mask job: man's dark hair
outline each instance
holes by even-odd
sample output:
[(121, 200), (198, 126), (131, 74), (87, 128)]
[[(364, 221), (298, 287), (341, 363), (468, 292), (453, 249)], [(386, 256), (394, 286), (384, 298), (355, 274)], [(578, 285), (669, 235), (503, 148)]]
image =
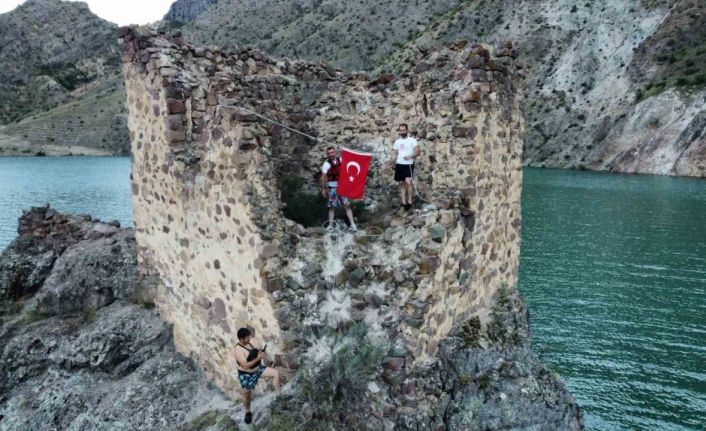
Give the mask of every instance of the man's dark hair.
[(406, 123), (402, 123), (398, 126), (400, 127), (404, 127), (405, 129), (405, 130), (409, 131), (408, 125)]
[(325, 151), (334, 150), (334, 147), (332, 146), (330, 146), (325, 149), (327, 150)]
[(241, 340), (251, 335), (251, 331), (247, 328), (240, 328), (237, 332), (237, 336), (239, 340)]

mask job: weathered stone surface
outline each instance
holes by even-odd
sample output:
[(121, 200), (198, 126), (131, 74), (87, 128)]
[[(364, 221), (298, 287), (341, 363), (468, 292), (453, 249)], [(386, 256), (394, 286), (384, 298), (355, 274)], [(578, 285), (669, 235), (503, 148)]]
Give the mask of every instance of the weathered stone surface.
[[(439, 354), (440, 361), (414, 376), (415, 380), (424, 385), (426, 393), (440, 401), (428, 411), (411, 411), (397, 420), (399, 430), (413, 430), (431, 423), (443, 422), (448, 429), (468, 430), (511, 429), (582, 430), (583, 426), (580, 408), (564, 386), (540, 362), (531, 350), (528, 316), (524, 303), (517, 295), (501, 291), (494, 308), (495, 319), (481, 332), (467, 333), (462, 326), (455, 328), (450, 337), (441, 342)], [(488, 345), (480, 348), (479, 343)]]
[[(194, 423), (209, 424), (205, 419), (193, 422), (207, 412), (220, 418), (211, 429), (233, 429), (215, 427), (216, 423), (234, 425), (233, 417), (242, 418), (242, 411), (209, 383), (193, 362), (175, 351), (169, 326), (161, 320), (150, 302), (150, 283), (143, 279), (138, 293), (133, 280), (123, 274), (135, 271), (134, 242), (129, 259), (111, 258), (110, 253), (120, 254), (121, 242), (133, 235), (131, 230), (114, 231), (110, 237), (63, 237), (63, 244), (57, 239), (63, 231), (63, 224), (52, 225), (33, 224), (37, 231), (26, 230), (0, 257), (0, 268), (12, 268), (16, 262), (30, 263), (29, 270), (33, 277), (14, 278), (16, 289), (31, 295), (37, 284), (41, 295), (56, 272), (64, 274), (63, 281), (73, 285), (77, 292), (60, 294), (63, 300), (74, 305), (60, 305), (61, 310), (74, 307), (78, 313), (48, 317), (30, 306), (34, 298), (19, 298), (13, 310), (4, 308), (0, 326), (0, 430), (80, 429), (117, 430), (194, 429)], [(117, 299), (109, 305), (98, 309), (75, 308), (93, 295), (86, 283), (105, 285), (108, 278)], [(81, 225), (84, 233), (104, 231), (103, 224), (76, 217), (47, 211), (44, 207), (26, 212), (24, 218), (39, 211)], [(50, 278), (42, 282), (37, 269), (51, 266), (45, 258), (53, 248), (66, 250), (59, 256)], [(128, 303), (121, 295), (128, 292), (136, 293)], [(68, 268), (77, 275), (65, 274)]]
[(139, 286), (139, 282), (136, 272), (136, 252), (133, 231), (122, 231), (110, 237), (81, 242), (68, 248), (56, 261), (50, 274), (28, 307), (36, 312), (49, 315), (71, 313), (81, 311), (95, 310), (111, 303), (117, 299), (129, 299), (135, 294)]
[(51, 247), (43, 243), (40, 239), (28, 236), (20, 236), (11, 243), (0, 255), (0, 300), (15, 299), (32, 294), (38, 290), (50, 272), (56, 258), (56, 254)]
[(430, 230), (430, 237), (433, 241), (438, 242), (442, 242), (446, 234), (446, 228), (441, 224), (436, 224), (432, 226), (431, 226), (429, 230)]

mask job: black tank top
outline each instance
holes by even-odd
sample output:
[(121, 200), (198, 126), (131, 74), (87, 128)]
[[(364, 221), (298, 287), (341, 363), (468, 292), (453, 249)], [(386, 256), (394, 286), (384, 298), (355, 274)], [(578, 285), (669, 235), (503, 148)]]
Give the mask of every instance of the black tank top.
[[(251, 345), (249, 345), (253, 348), (249, 349), (239, 343), (238, 342), (237, 346), (241, 347), (247, 351), (248, 351), (248, 354), (245, 360), (249, 362), (255, 359), (259, 353), (258, 349)], [(261, 365), (261, 361), (257, 361), (253, 366), (252, 368), (257, 368)]]

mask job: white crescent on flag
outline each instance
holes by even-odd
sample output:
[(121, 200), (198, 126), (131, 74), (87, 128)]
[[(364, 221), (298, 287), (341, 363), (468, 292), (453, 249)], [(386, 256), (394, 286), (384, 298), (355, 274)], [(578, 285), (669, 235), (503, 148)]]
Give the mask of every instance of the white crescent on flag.
[[(357, 172), (355, 174), (356, 177), (360, 172), (361, 168), (359, 163), (355, 161), (351, 161), (346, 164), (346, 173), (350, 173), (348, 169), (352, 166), (356, 168), (357, 170)], [(350, 179), (351, 182), (353, 182), (355, 177), (351, 176)]]

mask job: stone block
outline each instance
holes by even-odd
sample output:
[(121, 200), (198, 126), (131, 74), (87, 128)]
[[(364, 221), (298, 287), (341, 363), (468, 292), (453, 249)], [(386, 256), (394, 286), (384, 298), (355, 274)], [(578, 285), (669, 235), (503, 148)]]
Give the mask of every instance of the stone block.
[(170, 114), (177, 114), (186, 112), (186, 110), (184, 102), (180, 100), (174, 99), (167, 99), (167, 112)]
[(453, 137), (458, 138), (467, 138), (474, 139), (477, 133), (477, 128), (473, 126), (470, 127), (454, 126), (452, 132)]
[(186, 140), (186, 135), (185, 130), (176, 131), (167, 129), (165, 132), (165, 137), (167, 141), (167, 142), (171, 142), (173, 143), (178, 142), (182, 142)]
[(169, 115), (166, 121), (167, 129), (173, 131), (178, 131), (176, 132), (184, 131), (184, 120), (185, 120), (183, 115), (177, 115)]
[(441, 224), (433, 224), (429, 229), (430, 236), (433, 241), (438, 243), (442, 242), (446, 235), (446, 228)]

